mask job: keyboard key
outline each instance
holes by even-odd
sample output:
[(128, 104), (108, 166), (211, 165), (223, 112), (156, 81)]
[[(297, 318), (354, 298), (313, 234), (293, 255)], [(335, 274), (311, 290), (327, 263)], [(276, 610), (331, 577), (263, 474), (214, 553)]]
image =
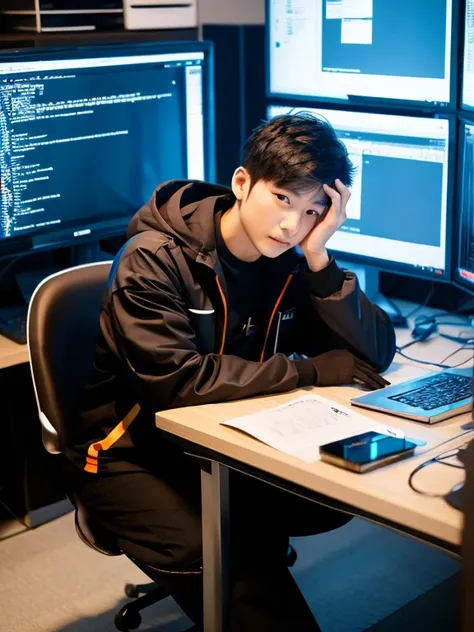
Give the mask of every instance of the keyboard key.
[(471, 377), (444, 373), (425, 379), (423, 386), (389, 397), (389, 399), (399, 402), (405, 405), (427, 411), (450, 405), (467, 398), (471, 397)]

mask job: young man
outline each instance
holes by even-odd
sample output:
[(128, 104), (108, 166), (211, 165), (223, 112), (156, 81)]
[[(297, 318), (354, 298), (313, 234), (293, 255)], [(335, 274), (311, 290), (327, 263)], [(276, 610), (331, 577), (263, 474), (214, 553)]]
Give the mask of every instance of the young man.
[[(301, 386), (358, 383), (374, 389), (388, 384), (377, 372), (387, 369), (394, 355), (394, 332), (388, 317), (360, 291), (354, 274), (340, 270), (325, 248), (328, 239), (345, 221), (352, 165), (329, 124), (305, 114), (278, 117), (256, 129), (245, 144), (242, 165), (234, 173), (231, 189), (201, 182), (169, 182), (161, 185), (129, 224), (129, 239), (114, 262), (102, 307), (94, 370), (84, 401), (73, 446), (67, 452), (77, 467), (76, 488), (83, 503), (100, 524), (116, 535), (119, 547), (149, 575), (166, 587), (199, 628), (202, 619), (200, 495), (199, 465), (155, 428), (154, 415), (158, 410), (289, 391)], [(289, 536), (320, 533), (347, 523), (345, 515), (302, 500), (239, 474), (231, 473), (231, 551), (229, 621), (232, 632), (318, 631), (318, 626), (286, 566)]]

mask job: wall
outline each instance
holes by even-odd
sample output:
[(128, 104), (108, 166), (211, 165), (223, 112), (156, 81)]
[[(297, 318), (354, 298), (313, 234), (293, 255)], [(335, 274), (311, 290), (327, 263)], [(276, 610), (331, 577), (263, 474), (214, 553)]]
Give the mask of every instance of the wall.
[(198, 0), (199, 24), (264, 24), (265, 20), (265, 0)]

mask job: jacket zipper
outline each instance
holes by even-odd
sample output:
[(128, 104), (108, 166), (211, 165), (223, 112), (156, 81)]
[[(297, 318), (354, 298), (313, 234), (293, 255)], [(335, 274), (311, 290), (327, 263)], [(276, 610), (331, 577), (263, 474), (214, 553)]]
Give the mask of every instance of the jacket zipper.
[(271, 314), (268, 325), (267, 329), (264, 343), (260, 358), (261, 364), (264, 360), (265, 352), (271, 328), (272, 323), (276, 312), (287, 289), (293, 277), (293, 274), (290, 274), (287, 279), (279, 296), (278, 297)]
[[(276, 312), (291, 281), (294, 274), (290, 274), (287, 279), (274, 306), (269, 320), (264, 343), (260, 358), (260, 362), (263, 362), (266, 348), (273, 320)], [(219, 355), (222, 355), (224, 351), (228, 321), (228, 310), (226, 298), (219, 279), (216, 274), (216, 281), (222, 302), (224, 311), (224, 321), (221, 344), (219, 350)]]

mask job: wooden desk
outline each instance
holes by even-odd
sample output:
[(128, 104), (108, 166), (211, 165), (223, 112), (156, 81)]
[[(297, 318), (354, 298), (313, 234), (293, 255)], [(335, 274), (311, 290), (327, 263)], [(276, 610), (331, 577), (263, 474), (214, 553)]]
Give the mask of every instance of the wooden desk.
[(28, 350), (27, 345), (18, 344), (1, 335), (0, 336), (0, 370), (6, 368), (20, 364), (25, 363), (29, 361)]
[[(226, 571), (228, 527), (228, 481), (229, 467), (309, 499), (385, 525), (457, 554), (462, 537), (462, 514), (447, 504), (444, 499), (421, 496), (409, 488), (408, 475), (420, 463), (440, 453), (463, 444), (470, 436), (454, 439), (445, 445), (438, 445), (462, 432), (460, 426), (472, 417), (468, 413), (430, 426), (371, 411), (361, 411), (380, 422), (403, 429), (407, 436), (425, 440), (427, 444), (417, 456), (373, 472), (360, 475), (320, 462), (309, 464), (278, 451), (245, 434), (221, 425), (222, 421), (276, 406), (310, 391), (345, 404), (360, 391), (358, 387), (332, 387), (328, 388), (310, 388), (274, 396), (162, 411), (156, 415), (156, 423), (159, 428), (183, 440), (191, 453), (203, 455), (208, 461), (208, 467), (202, 473), (204, 600), (205, 630), (223, 631), (226, 590)], [(424, 490), (445, 494), (464, 477), (462, 470), (434, 465), (418, 474), (416, 485)], [(412, 347), (412, 356), (438, 362), (459, 346), (455, 342), (437, 339)], [(430, 368), (395, 362), (385, 375), (393, 383), (421, 375)], [(473, 358), (471, 350), (457, 361)], [(401, 345), (405, 334), (402, 330)]]

